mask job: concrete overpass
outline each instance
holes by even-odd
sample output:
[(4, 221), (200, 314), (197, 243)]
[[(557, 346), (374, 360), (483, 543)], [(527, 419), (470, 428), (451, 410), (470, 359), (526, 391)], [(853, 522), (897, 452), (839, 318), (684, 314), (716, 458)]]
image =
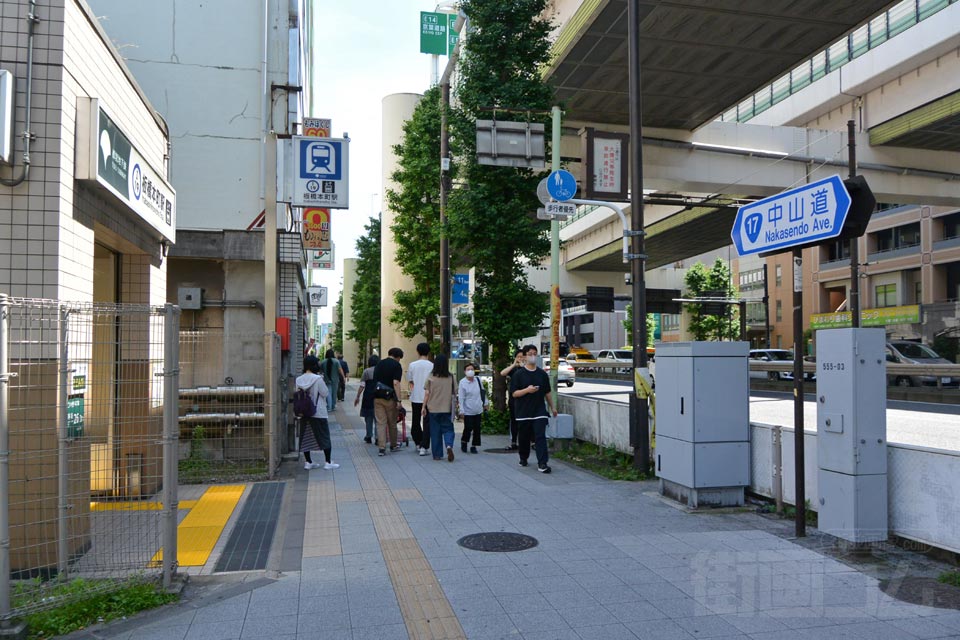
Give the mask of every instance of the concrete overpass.
[[(868, 72), (871, 58), (862, 55), (791, 97), (794, 118), (783, 115), (788, 106), (773, 106), (760, 124), (714, 121), (718, 115), (788, 72), (791, 81), (804, 62), (890, 5), (886, 2), (820, 2), (801, 0), (778, 4), (746, 0), (733, 4), (654, 1), (641, 2), (645, 192), (653, 205), (646, 209), (648, 269), (730, 244), (729, 232), (739, 199), (765, 196), (807, 181), (846, 171), (846, 135), (836, 132), (855, 112), (841, 102), (827, 123), (802, 122), (803, 126), (769, 126), (776, 108), (781, 112), (779, 125), (801, 121), (804, 91), (818, 91), (820, 100), (832, 101), (829, 88), (844, 91), (836, 77), (858, 67)], [(580, 142), (575, 133), (582, 125), (610, 131), (627, 130), (626, 1), (608, 0), (559, 1), (556, 8), (559, 21), (552, 64), (544, 73), (567, 108), (563, 155), (570, 159), (578, 158)], [(863, 130), (857, 138), (860, 168), (881, 202), (960, 206), (960, 150), (949, 144), (922, 148), (875, 144), (878, 132)], [(605, 210), (588, 211), (563, 227), (564, 261), (568, 270), (621, 271), (619, 220)], [(892, 39), (868, 55), (884, 55), (885, 64), (873, 83), (889, 82), (893, 73), (945, 54), (958, 37), (957, 21), (936, 19), (918, 23), (911, 28), (924, 30), (926, 48), (911, 38)], [(894, 133), (904, 130), (914, 138), (888, 134), (889, 140), (918, 139), (921, 130), (900, 125)], [(923, 123), (953, 107), (950, 101), (924, 113)], [(938, 84), (948, 93), (960, 74)], [(908, 99), (894, 110), (909, 110), (913, 104)], [(680, 194), (689, 195), (681, 203), (669, 206)], [(952, 5), (943, 11), (960, 12), (960, 5)]]

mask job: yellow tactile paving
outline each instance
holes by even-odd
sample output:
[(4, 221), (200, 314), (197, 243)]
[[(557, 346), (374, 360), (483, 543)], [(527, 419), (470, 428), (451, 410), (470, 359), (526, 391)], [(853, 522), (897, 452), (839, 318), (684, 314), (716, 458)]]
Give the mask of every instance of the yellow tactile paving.
[[(90, 511), (158, 511), (163, 509), (162, 502), (154, 501), (122, 501), (118, 502), (90, 502)], [(178, 509), (185, 510), (192, 509), (198, 501), (196, 500), (184, 500), (178, 502)]]
[[(245, 485), (225, 485), (208, 488), (179, 525), (177, 532), (178, 565), (182, 567), (205, 565), (227, 523), (240, 500), (245, 489)], [(151, 559), (151, 566), (162, 561), (162, 549)]]
[(356, 435), (347, 435), (348, 448), (354, 461), (360, 483), (381, 547), (387, 569), (394, 587), (409, 636), (412, 640), (465, 640), (466, 636), (429, 563), (425, 557), (396, 500), (423, 500), (417, 489), (390, 489), (375, 463), (366, 453)]

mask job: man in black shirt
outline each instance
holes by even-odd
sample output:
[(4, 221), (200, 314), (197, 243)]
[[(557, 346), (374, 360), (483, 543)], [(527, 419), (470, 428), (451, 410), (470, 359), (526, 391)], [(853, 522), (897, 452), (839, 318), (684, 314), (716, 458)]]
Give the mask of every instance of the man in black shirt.
[(519, 432), (519, 448), (520, 466), (527, 467), (530, 450), (531, 432), (534, 437), (539, 472), (550, 473), (551, 469), (548, 465), (548, 453), (546, 439), (546, 430), (548, 419), (547, 406), (554, 417), (558, 416), (552, 398), (549, 378), (545, 371), (537, 366), (537, 348), (533, 345), (525, 345), (521, 350), (525, 360), (524, 367), (516, 370), (511, 374), (510, 394), (514, 401)]
[[(374, 409), (377, 425), (377, 437), (380, 448), (377, 455), (384, 456), (386, 444), (389, 437), (391, 451), (397, 451), (401, 448), (397, 442), (397, 417), (400, 404), (400, 382), (402, 378), (402, 366), (400, 362), (403, 356), (403, 351), (395, 347), (388, 350), (388, 357), (380, 361), (376, 366), (373, 373), (373, 383), (377, 389), (374, 393)], [(393, 391), (389, 398), (381, 391), (381, 384), (387, 387)]]

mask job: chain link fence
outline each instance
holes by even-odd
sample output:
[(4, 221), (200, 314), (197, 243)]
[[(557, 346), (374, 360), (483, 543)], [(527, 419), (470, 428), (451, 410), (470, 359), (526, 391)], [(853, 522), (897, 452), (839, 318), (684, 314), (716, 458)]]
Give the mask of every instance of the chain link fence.
[[(177, 376), (179, 309), (171, 305), (163, 307), (94, 303), (82, 304), (0, 297), (0, 539), (10, 543), (0, 546), (0, 620), (58, 606), (66, 600), (101, 590), (113, 590), (126, 580), (161, 577), (168, 586), (175, 568), (177, 512)], [(152, 561), (162, 547), (163, 562)]]

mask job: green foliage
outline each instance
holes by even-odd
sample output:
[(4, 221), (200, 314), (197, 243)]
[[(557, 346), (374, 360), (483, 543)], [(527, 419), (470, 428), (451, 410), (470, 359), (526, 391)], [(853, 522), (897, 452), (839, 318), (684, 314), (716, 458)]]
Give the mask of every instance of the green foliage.
[[(729, 313), (722, 316), (709, 316), (702, 313), (702, 304), (686, 304), (686, 310), (690, 316), (689, 330), (697, 341), (716, 340), (732, 340), (739, 339), (739, 312), (735, 306), (728, 306)], [(721, 258), (717, 258), (712, 268), (708, 270), (704, 264), (699, 262), (689, 269), (685, 277), (686, 297), (700, 297), (707, 291), (721, 291), (729, 298), (737, 297), (737, 291), (732, 282), (730, 268)]]
[(622, 453), (611, 447), (602, 448), (592, 443), (574, 440), (568, 448), (553, 452), (553, 456), (612, 480), (639, 481), (648, 479), (646, 474), (633, 466), (633, 457)]
[[(388, 319), (406, 339), (424, 335), (430, 341), (439, 322), (440, 255), (439, 250), (441, 236), (440, 217), (440, 148), (441, 120), (440, 87), (433, 87), (425, 93), (403, 128), (404, 134), (403, 141), (394, 147), (398, 167), (391, 178), (398, 186), (398, 190), (387, 190), (387, 202), (396, 216), (391, 226), (397, 250), (397, 264), (413, 281), (412, 289), (393, 292), (396, 305)], [(451, 139), (451, 152), (456, 153), (456, 143)], [(456, 175), (457, 165), (452, 163), (451, 174)], [(451, 118), (457, 114), (451, 109)]]
[(960, 571), (954, 570), (942, 572), (938, 577), (938, 581), (944, 584), (951, 585), (955, 587), (960, 587)]
[(357, 260), (356, 280), (353, 288), (351, 314), (353, 327), (347, 334), (347, 339), (358, 343), (361, 362), (357, 363), (362, 371), (367, 358), (372, 352), (374, 342), (378, 340), (380, 332), (381, 294), (381, 226), (379, 218), (371, 217), (364, 227), (366, 235), (359, 237), (356, 242)]
[[(177, 601), (179, 595), (163, 592), (154, 582), (140, 581), (124, 585), (109, 581), (76, 579), (66, 583), (55, 583), (43, 588), (44, 599), (63, 599), (63, 604), (53, 609), (30, 614), (26, 618), (30, 639), (44, 639), (62, 635), (84, 628), (99, 622), (105, 622)], [(120, 587), (106, 591), (111, 586)], [(15, 592), (14, 601), (18, 598)]]
[(502, 119), (539, 121), (547, 125), (553, 92), (540, 78), (540, 68), (548, 62), (550, 24), (541, 17), (548, 0), (464, 0), (460, 6), (472, 21), (459, 67), (457, 94), (462, 114), (451, 118), (453, 137), (463, 163), (460, 174), (466, 186), (451, 193), (449, 228), (451, 242), (476, 270), (476, 286), (473, 300), (477, 332), (490, 346), (494, 369), (495, 409), (505, 409), (505, 382), (498, 372), (511, 360), (510, 344), (537, 331), (547, 307), (547, 296), (530, 287), (525, 276), (525, 265), (538, 264), (549, 252), (548, 225), (536, 219), (536, 187), (543, 174), (531, 170), (479, 165), (476, 161), (475, 119), (489, 119), (494, 115), (484, 109), (495, 106), (507, 110), (495, 116)]
[(933, 350), (942, 357), (953, 362), (957, 362), (957, 356), (960, 351), (960, 341), (955, 335), (939, 335), (935, 337), (932, 346)]
[[(627, 305), (626, 310), (626, 319), (622, 322), (626, 332), (626, 346), (632, 346), (632, 332), (633, 314), (632, 303)], [(654, 314), (648, 313), (646, 324), (647, 345), (653, 345), (654, 339), (656, 324)]]
[(495, 409), (489, 409), (483, 414), (481, 434), (494, 435), (503, 435), (509, 433), (510, 420), (508, 411), (499, 411)]
[(336, 305), (334, 308), (334, 329), (331, 336), (331, 348), (338, 353), (343, 353), (343, 341), (344, 337), (343, 330), (343, 291), (341, 287)]

